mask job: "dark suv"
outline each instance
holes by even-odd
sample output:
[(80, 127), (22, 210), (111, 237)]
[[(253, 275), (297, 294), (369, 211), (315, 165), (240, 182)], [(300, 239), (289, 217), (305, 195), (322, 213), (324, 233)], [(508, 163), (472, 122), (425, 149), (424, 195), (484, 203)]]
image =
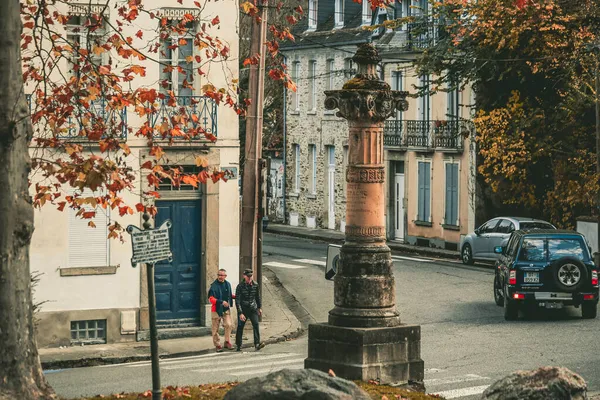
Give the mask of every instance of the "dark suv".
[(598, 282), (598, 271), (591, 258), (584, 236), (574, 231), (552, 230), (520, 230), (512, 233), (506, 247), (494, 247), (494, 252), (501, 255), (496, 264), (494, 283), (494, 296), (496, 304), (504, 307), (505, 320), (517, 320), (519, 308), (524, 304), (532, 304), (550, 309), (561, 308), (566, 305), (581, 306), (583, 318), (596, 318), (599, 291)]

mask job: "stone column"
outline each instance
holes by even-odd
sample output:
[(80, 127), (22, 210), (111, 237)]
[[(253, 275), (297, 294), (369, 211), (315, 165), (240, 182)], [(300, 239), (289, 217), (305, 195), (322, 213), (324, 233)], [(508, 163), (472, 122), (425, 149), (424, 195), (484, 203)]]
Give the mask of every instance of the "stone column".
[(346, 172), (347, 196), (345, 242), (341, 250), (340, 262), (334, 281), (334, 308), (330, 311), (328, 324), (314, 324), (309, 326), (309, 354), (304, 367), (327, 371), (331, 369), (339, 376), (349, 379), (374, 380), (393, 382), (422, 381), (424, 365), (420, 357), (420, 327), (401, 324), (395, 301), (395, 287), (390, 250), (386, 243), (385, 220), (385, 168), (383, 158), (383, 122), (397, 110), (407, 110), (406, 92), (391, 91), (389, 85), (378, 78), (377, 65), (381, 60), (375, 48), (369, 43), (360, 46), (353, 59), (358, 66), (357, 75), (346, 83), (342, 90), (326, 91), (325, 107), (330, 110), (338, 109), (337, 115), (348, 120), (349, 128), (348, 168)]

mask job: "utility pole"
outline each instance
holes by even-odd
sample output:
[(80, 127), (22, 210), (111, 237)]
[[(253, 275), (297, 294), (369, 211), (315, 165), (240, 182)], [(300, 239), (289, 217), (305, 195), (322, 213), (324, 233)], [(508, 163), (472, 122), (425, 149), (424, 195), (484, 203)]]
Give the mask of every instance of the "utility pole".
[(245, 161), (243, 176), (241, 240), (240, 255), (240, 281), (244, 269), (252, 269), (261, 288), (262, 267), (259, 263), (259, 251), (262, 240), (262, 221), (259, 221), (260, 208), (259, 195), (260, 186), (259, 177), (260, 160), (262, 156), (262, 140), (265, 64), (265, 47), (267, 28), (267, 12), (268, 0), (255, 0), (255, 5), (258, 1), (260, 23), (252, 22), (251, 30), (250, 56), (260, 55), (258, 65), (250, 64), (249, 81), (249, 97), (251, 101), (246, 117)]
[[(600, 60), (597, 61), (595, 76), (595, 108), (596, 130), (596, 171), (598, 176), (600, 177), (600, 64), (599, 66)], [(598, 190), (597, 195), (598, 218), (597, 223), (597, 251), (594, 255), (596, 266), (600, 266), (600, 190)]]

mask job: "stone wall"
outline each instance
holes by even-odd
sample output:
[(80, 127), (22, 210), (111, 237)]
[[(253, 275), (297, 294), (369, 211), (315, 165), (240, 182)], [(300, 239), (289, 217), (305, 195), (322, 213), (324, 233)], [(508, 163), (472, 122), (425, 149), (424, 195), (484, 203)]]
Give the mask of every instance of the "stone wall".
[[(325, 111), (323, 105), (325, 97), (324, 92), (327, 88), (327, 81), (330, 76), (326, 71), (326, 60), (334, 59), (332, 78), (333, 89), (339, 89), (348, 78), (344, 73), (344, 60), (350, 53), (328, 49), (312, 49), (304, 51), (297, 51), (287, 55), (290, 67), (297, 59), (300, 67), (297, 81), (298, 91), (298, 107), (295, 111), (292, 106), (292, 94), (288, 95), (287, 135), (286, 154), (287, 160), (286, 189), (288, 194), (286, 210), (289, 215), (298, 214), (298, 226), (310, 226), (307, 220), (314, 217), (318, 228), (328, 228), (328, 146), (334, 146), (335, 162), (335, 229), (342, 229), (341, 223), (345, 220), (345, 172), (344, 147), (347, 147), (348, 126), (346, 121), (335, 116), (333, 112)], [(310, 59), (317, 62), (315, 111), (309, 109), (309, 91), (310, 87), (309, 64)], [(309, 145), (316, 145), (317, 158), (316, 191), (312, 194), (311, 189), (312, 172)], [(295, 194), (296, 164), (294, 154), (294, 145), (300, 145), (300, 190)]]

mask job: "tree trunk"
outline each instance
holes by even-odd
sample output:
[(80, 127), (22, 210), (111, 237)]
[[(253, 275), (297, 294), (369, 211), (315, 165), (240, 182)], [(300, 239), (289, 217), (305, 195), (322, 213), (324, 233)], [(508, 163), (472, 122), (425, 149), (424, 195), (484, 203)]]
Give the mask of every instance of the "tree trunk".
[(30, 167), (28, 148), (32, 134), (26, 98), (23, 92), (23, 82), (21, 70), (20, 36), (22, 27), (20, 17), (20, 0), (1, 0), (0, 5), (0, 350), (0, 400), (57, 399), (42, 372), (34, 334), (33, 314), (29, 260), (29, 247), (33, 229), (33, 210), (28, 192), (28, 174)]

